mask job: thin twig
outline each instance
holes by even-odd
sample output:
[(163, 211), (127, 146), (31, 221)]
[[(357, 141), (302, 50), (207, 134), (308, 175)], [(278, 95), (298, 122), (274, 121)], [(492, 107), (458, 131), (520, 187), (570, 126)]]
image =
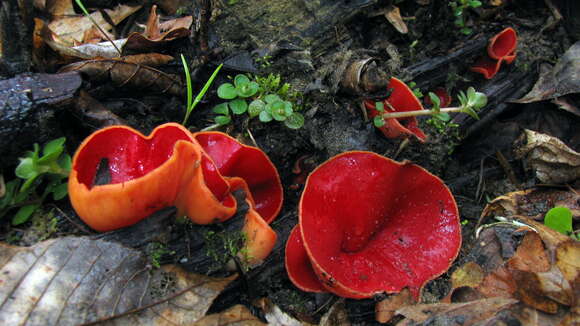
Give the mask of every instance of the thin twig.
[[(401, 118), (417, 116), (426, 115), (432, 115), (436, 113), (431, 110), (415, 110), (413, 111), (406, 111), (400, 112), (384, 113), (383, 116), (384, 119), (397, 118)], [(464, 109), (461, 107), (450, 107), (446, 108), (441, 108), (439, 112), (440, 113), (445, 113), (460, 112)]]

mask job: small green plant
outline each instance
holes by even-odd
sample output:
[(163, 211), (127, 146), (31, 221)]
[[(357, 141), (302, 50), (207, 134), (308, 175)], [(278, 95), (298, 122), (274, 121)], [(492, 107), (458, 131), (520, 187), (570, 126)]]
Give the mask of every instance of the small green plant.
[(67, 195), (67, 180), (71, 167), (71, 157), (64, 152), (65, 137), (49, 141), (42, 149), (42, 156), (39, 144), (34, 144), (34, 150), (26, 153), (15, 170), (15, 174), (18, 178), (6, 183), (4, 196), (0, 197), (0, 218), (13, 209), (19, 208), (12, 220), (12, 225), (18, 225), (27, 221), (30, 217), (40, 206), (46, 197), (51, 194), (54, 200), (59, 200), (63, 198)]
[(261, 57), (255, 59), (256, 63), (260, 65), (261, 68), (266, 68), (271, 66), (272, 64), (272, 60), (271, 62), (272, 56), (268, 55), (265, 55)]
[(482, 5), (481, 1), (473, 0), (455, 0), (449, 2), (450, 7), (452, 8), (454, 17), (455, 17), (454, 23), (459, 29), (460, 27), (460, 32), (466, 35), (470, 35), (472, 32), (472, 30), (466, 26), (465, 15), (466, 10), (470, 8), (476, 8)]
[(258, 117), (261, 122), (266, 123), (274, 120), (282, 122), (289, 128), (294, 129), (298, 129), (302, 127), (304, 123), (304, 118), (302, 114), (298, 112), (301, 108), (292, 104), (300, 95), (296, 92), (291, 92), (291, 85), (287, 83), (281, 85), (281, 80), (280, 75), (275, 75), (271, 74), (266, 77), (255, 76), (251, 78), (243, 73), (235, 76), (232, 83), (225, 83), (219, 86), (217, 93), (219, 97), (230, 101), (216, 105), (213, 110), (218, 116), (214, 117), (217, 125), (228, 125), (232, 120), (230, 112), (235, 115), (241, 115), (247, 113), (250, 119)]
[(554, 207), (547, 212), (544, 219), (544, 224), (554, 230), (571, 237), (577, 240), (580, 240), (580, 235), (575, 233), (573, 229), (572, 222), (572, 213), (569, 208), (565, 207)]
[(190, 72), (187, 62), (183, 54), (181, 56), (182, 64), (184, 68), (186, 78), (187, 96), (187, 101), (186, 114), (182, 123), (185, 127), (191, 113), (195, 107), (201, 100), (213, 82), (213, 81), (224, 64), (220, 64), (214, 71), (194, 100), (193, 99), (193, 90)]
[(232, 259), (236, 259), (240, 254), (243, 259), (240, 261), (243, 268), (248, 268), (248, 266), (244, 264), (251, 259), (246, 247), (243, 245), (247, 242), (247, 237), (246, 233), (238, 231), (228, 231), (224, 230), (218, 231), (207, 229), (202, 231), (202, 232), (206, 246), (206, 255), (212, 259), (214, 263), (214, 268), (218, 269)]
[(171, 251), (167, 249), (166, 245), (159, 242), (153, 242), (148, 244), (146, 251), (148, 252), (149, 261), (154, 268), (160, 268), (161, 264), (161, 260), (164, 256), (169, 255), (174, 255), (176, 251)]
[(412, 81), (408, 83), (409, 88), (411, 89), (414, 95), (418, 98), (422, 98), (424, 95), (420, 89), (421, 88), (416, 87), (416, 83)]
[(436, 94), (430, 92), (429, 96), (433, 104), (432, 110), (423, 110), (394, 112), (386, 112), (382, 102), (375, 102), (377, 112), (378, 111), (383, 113), (375, 117), (373, 121), (374, 125), (379, 128), (385, 124), (385, 119), (394, 118), (400, 118), (424, 115), (431, 115), (442, 122), (448, 122), (450, 119), (448, 113), (455, 112), (460, 112), (465, 113), (476, 119), (479, 119), (477, 112), (487, 104), (487, 97), (484, 93), (476, 92), (473, 87), (469, 87), (466, 93), (462, 91), (459, 92), (458, 99), (460, 103), (460, 107), (454, 107), (440, 108), (441, 101)]

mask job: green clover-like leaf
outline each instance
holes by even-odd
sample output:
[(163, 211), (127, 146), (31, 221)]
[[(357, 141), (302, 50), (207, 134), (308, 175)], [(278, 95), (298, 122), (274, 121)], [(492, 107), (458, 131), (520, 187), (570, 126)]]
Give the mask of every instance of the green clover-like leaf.
[(444, 112), (445, 113), (441, 113), (433, 114), (433, 118), (434, 118), (443, 122), (447, 122), (451, 120), (451, 118), (449, 114)]
[(236, 98), (238, 94), (237, 93), (236, 89), (233, 84), (229, 83), (224, 83), (218, 87), (217, 93), (220, 98), (224, 99), (228, 99), (228, 100)]
[(256, 99), (249, 104), (248, 109), (248, 113), (251, 119), (259, 115), (264, 109), (266, 105), (262, 100), (258, 99)]
[(72, 159), (70, 155), (68, 154), (64, 154), (66, 155), (62, 155), (58, 160), (58, 166), (64, 171), (68, 174), (71, 170), (72, 166)]
[(269, 94), (264, 97), (264, 101), (268, 104), (275, 103), (273, 102), (281, 101), (281, 99), (278, 95), (274, 94)]
[(53, 140), (44, 145), (43, 151), (43, 155), (39, 160), (39, 162), (44, 162), (53, 160), (57, 158), (64, 150), (64, 144), (66, 140), (66, 138), (65, 137), (61, 137)]
[(303, 115), (297, 112), (293, 112), (292, 114), (287, 117), (284, 121), (284, 123), (288, 128), (293, 129), (297, 129), (301, 128), (304, 124), (305, 119), (304, 119)]
[(217, 105), (211, 110), (214, 112), (214, 113), (222, 115), (229, 115), (229, 111), (228, 104), (226, 103), (222, 103)]
[(268, 111), (264, 110), (259, 114), (259, 120), (262, 122), (269, 122), (273, 120), (273, 118), (271, 114)]
[(246, 112), (248, 108), (248, 105), (246, 101), (242, 99), (236, 99), (232, 101), (230, 101), (228, 105), (234, 114), (238, 115), (242, 114)]
[(239, 74), (235, 76), (234, 80), (234, 84), (236, 88), (238, 88), (250, 82), (249, 78), (245, 75), (243, 74)]
[(236, 91), (238, 96), (243, 98), (247, 98), (253, 96), (257, 93), (259, 89), (259, 85), (255, 82), (248, 82), (250, 83), (243, 84), (243, 85), (236, 88)]
[[(289, 115), (284, 102), (282, 101), (276, 101), (278, 102), (271, 103), (271, 114), (274, 119), (278, 121), (284, 121), (287, 117)], [(292, 112), (290, 108), (290, 110), (290, 115)]]
[(379, 101), (375, 102), (375, 109), (379, 112), (385, 112), (384, 105), (384, 103), (382, 102), (377, 102)]
[(229, 124), (231, 121), (231, 116), (221, 115), (214, 117), (214, 119), (215, 123), (221, 126)]

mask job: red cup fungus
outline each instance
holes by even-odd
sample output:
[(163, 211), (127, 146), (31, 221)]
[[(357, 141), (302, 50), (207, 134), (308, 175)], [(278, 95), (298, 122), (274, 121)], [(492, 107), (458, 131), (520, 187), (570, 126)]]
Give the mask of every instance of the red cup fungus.
[(500, 69), (502, 62), (510, 64), (514, 61), (516, 56), (515, 51), (517, 47), (517, 35), (514, 29), (510, 27), (508, 27), (490, 39), (487, 49), (488, 56), (480, 58), (470, 69), (475, 72), (480, 73), (487, 79), (490, 79), (494, 77)]
[[(215, 132), (192, 134), (180, 124), (168, 123), (154, 129), (150, 136), (144, 136), (128, 126), (114, 126), (102, 129), (92, 134), (82, 143), (74, 156), (68, 186), (70, 199), (75, 210), (84, 222), (97, 231), (108, 231), (132, 225), (164, 207), (176, 206), (180, 215), (186, 215), (196, 224), (206, 224), (225, 221), (233, 216), (237, 210), (237, 203), (231, 192), (239, 189), (246, 191), (249, 208), (245, 218), (244, 232), (247, 236), (246, 249), (251, 263), (259, 262), (267, 256), (275, 244), (276, 234), (268, 225), (279, 212), (282, 204), (283, 194), (279, 176), (273, 164), (263, 152), (256, 148), (243, 145), (227, 135)], [(98, 180), (104, 177), (105, 183)]]
[[(385, 112), (401, 112), (422, 110), (424, 109), (421, 103), (410, 88), (405, 83), (394, 77), (390, 79), (387, 89), (392, 91), (387, 99), (383, 101)], [(404, 138), (412, 136), (416, 137), (421, 142), (425, 142), (427, 137), (419, 127), (416, 117), (407, 117), (403, 118), (395, 118), (385, 119), (385, 124), (378, 129), (388, 138)], [(368, 100), (364, 102), (370, 119), (383, 114), (377, 110), (373, 101)]]
[(407, 286), (417, 299), (424, 284), (445, 272), (457, 256), (461, 245), (461, 233), (458, 210), (453, 196), (441, 180), (417, 165), (407, 162), (399, 163), (371, 152), (355, 151), (344, 153), (331, 158), (313, 171), (308, 178), (299, 205), (299, 223), (291, 234), (286, 247), (286, 266), (290, 280), (300, 289), (315, 292), (325, 290), (340, 296), (351, 298), (368, 298), (380, 293), (397, 293)]

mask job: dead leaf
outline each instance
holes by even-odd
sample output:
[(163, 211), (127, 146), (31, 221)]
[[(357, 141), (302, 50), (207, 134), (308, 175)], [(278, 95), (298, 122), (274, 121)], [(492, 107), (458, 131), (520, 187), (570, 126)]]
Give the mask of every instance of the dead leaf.
[(403, 34), (407, 34), (408, 32), (408, 28), (403, 19), (401, 15), (400, 10), (399, 8), (393, 5), (389, 5), (386, 9), (384, 15), (387, 20), (392, 24), (399, 33)]
[(509, 269), (530, 272), (547, 272), (550, 268), (550, 264), (549, 259), (546, 253), (540, 236), (534, 232), (527, 232), (522, 242), (517, 249), (516, 253), (507, 263)]
[(188, 273), (176, 266), (169, 265), (156, 270), (150, 267), (147, 259), (140, 252), (115, 243), (83, 237), (66, 237), (42, 242), (30, 247), (16, 247), (0, 244), (0, 325), (25, 325), (74, 325), (86, 323), (112, 321), (121, 325), (164, 325), (168, 323), (175, 325), (191, 324), (204, 316), (214, 300), (236, 276), (222, 279)]
[(430, 304), (421, 304), (409, 306), (398, 309), (396, 313), (404, 316), (407, 318), (396, 325), (400, 326), (423, 325), (422, 323), (428, 320), (432, 321), (437, 321), (436, 324), (445, 325), (461, 325), (465, 326), (476, 325), (486, 325), (485, 321), (492, 318), (501, 311), (507, 308), (511, 305), (517, 303), (517, 300), (513, 299), (497, 297), (498, 298), (488, 298), (465, 303), (458, 303), (444, 304), (440, 303)]
[(510, 271), (505, 267), (503, 266), (490, 273), (486, 276), (481, 284), (476, 289), (485, 296), (489, 298), (496, 297), (513, 298), (518, 286), (514, 280)]
[[(87, 58), (91, 59), (96, 58), (119, 58), (119, 53), (116, 49), (122, 49), (128, 39), (113, 40), (114, 46), (111, 42), (107, 41), (96, 43), (89, 43), (83, 44), (69, 48), (83, 54), (83, 58)], [(56, 47), (60, 48), (57, 44)]]
[(522, 98), (512, 102), (519, 103), (528, 103), (557, 98), (569, 94), (580, 92), (580, 41), (572, 45), (559, 60), (557, 64), (551, 69), (545, 65), (541, 71), (540, 78), (534, 86), (532, 90)]
[(390, 296), (383, 300), (379, 302), (375, 305), (375, 318), (377, 322), (382, 323), (386, 323), (392, 319), (395, 315), (395, 312), (399, 309), (406, 306), (415, 304), (416, 302), (408, 288), (404, 288), (401, 292)]
[(546, 187), (537, 187), (530, 189), (512, 192), (498, 197), (492, 200), (484, 209), (481, 215), (481, 218), (488, 216), (502, 216), (507, 217), (516, 215), (523, 216), (542, 222), (549, 209), (558, 206), (566, 207), (570, 209), (574, 220), (580, 220), (580, 189), (561, 190), (561, 189)]
[(516, 297), (524, 303), (536, 309), (552, 314), (556, 313), (558, 310), (558, 304), (554, 301), (547, 297), (543, 288), (541, 285), (541, 281), (536, 273), (517, 270), (512, 270), (512, 276), (517, 285), (516, 292)]
[(177, 96), (183, 96), (185, 88), (177, 77), (147, 66), (110, 59), (104, 59), (102, 60), (91, 60), (70, 64), (60, 69), (60, 72), (71, 71), (78, 71), (86, 75), (91, 81), (99, 83), (110, 82), (119, 87), (125, 87), (158, 93), (162, 94), (166, 93)]
[(485, 274), (483, 270), (479, 265), (474, 262), (468, 262), (453, 272), (452, 277), (451, 275), (452, 288), (456, 288), (466, 286), (475, 287), (479, 285), (483, 280)]
[(529, 166), (536, 171), (536, 176), (541, 182), (551, 184), (560, 184), (570, 182), (580, 178), (580, 154), (571, 149), (559, 139), (551, 136), (526, 129), (522, 138), (523, 145), (515, 150), (519, 158), (525, 158)]
[(134, 51), (147, 52), (163, 46), (172, 41), (181, 38), (189, 36), (190, 32), (189, 28), (190, 28), (193, 21), (192, 16), (181, 17), (160, 23), (156, 10), (156, 6), (153, 4), (144, 33), (137, 33), (135, 32), (129, 35), (123, 51)]
[[(67, 15), (56, 19), (50, 22), (48, 26), (65, 46), (74, 46), (83, 43), (83, 39), (86, 31), (95, 27), (91, 20), (87, 16), (75, 14), (74, 16), (69, 16), (70, 12)], [(109, 16), (114, 24), (116, 25), (141, 8), (141, 5), (132, 6), (124, 5), (119, 5), (113, 9), (103, 9)], [(96, 11), (90, 15), (99, 27), (109, 34), (112, 30), (112, 26), (105, 20), (100, 12)], [(107, 40), (103, 35), (101, 40)], [(73, 0), (68, 0), (66, 1), (70, 2)]]
[(351, 324), (348, 318), (348, 314), (346, 310), (344, 299), (341, 299), (334, 303), (331, 307), (322, 317), (320, 321), (319, 326), (333, 326), (337, 325), (346, 326), (350, 326)]
[(267, 320), (269, 325), (281, 325), (290, 326), (311, 325), (309, 324), (298, 320), (290, 316), (281, 310), (278, 306), (271, 302), (271, 300), (267, 298), (262, 298), (258, 300), (257, 304), (262, 310), (264, 314), (265, 319)]
[(53, 16), (59, 16), (74, 15), (76, 14), (73, 7), (72, 0), (46, 0), (44, 5), (47, 12)]
[(251, 312), (245, 306), (241, 305), (236, 305), (220, 313), (206, 316), (191, 325), (192, 326), (256, 326), (267, 325), (260, 321), (257, 317), (253, 316)]
[(575, 286), (578, 291), (580, 288), (580, 242), (572, 240), (570, 240), (560, 244), (556, 249), (556, 265), (561, 271), (565, 279)]

